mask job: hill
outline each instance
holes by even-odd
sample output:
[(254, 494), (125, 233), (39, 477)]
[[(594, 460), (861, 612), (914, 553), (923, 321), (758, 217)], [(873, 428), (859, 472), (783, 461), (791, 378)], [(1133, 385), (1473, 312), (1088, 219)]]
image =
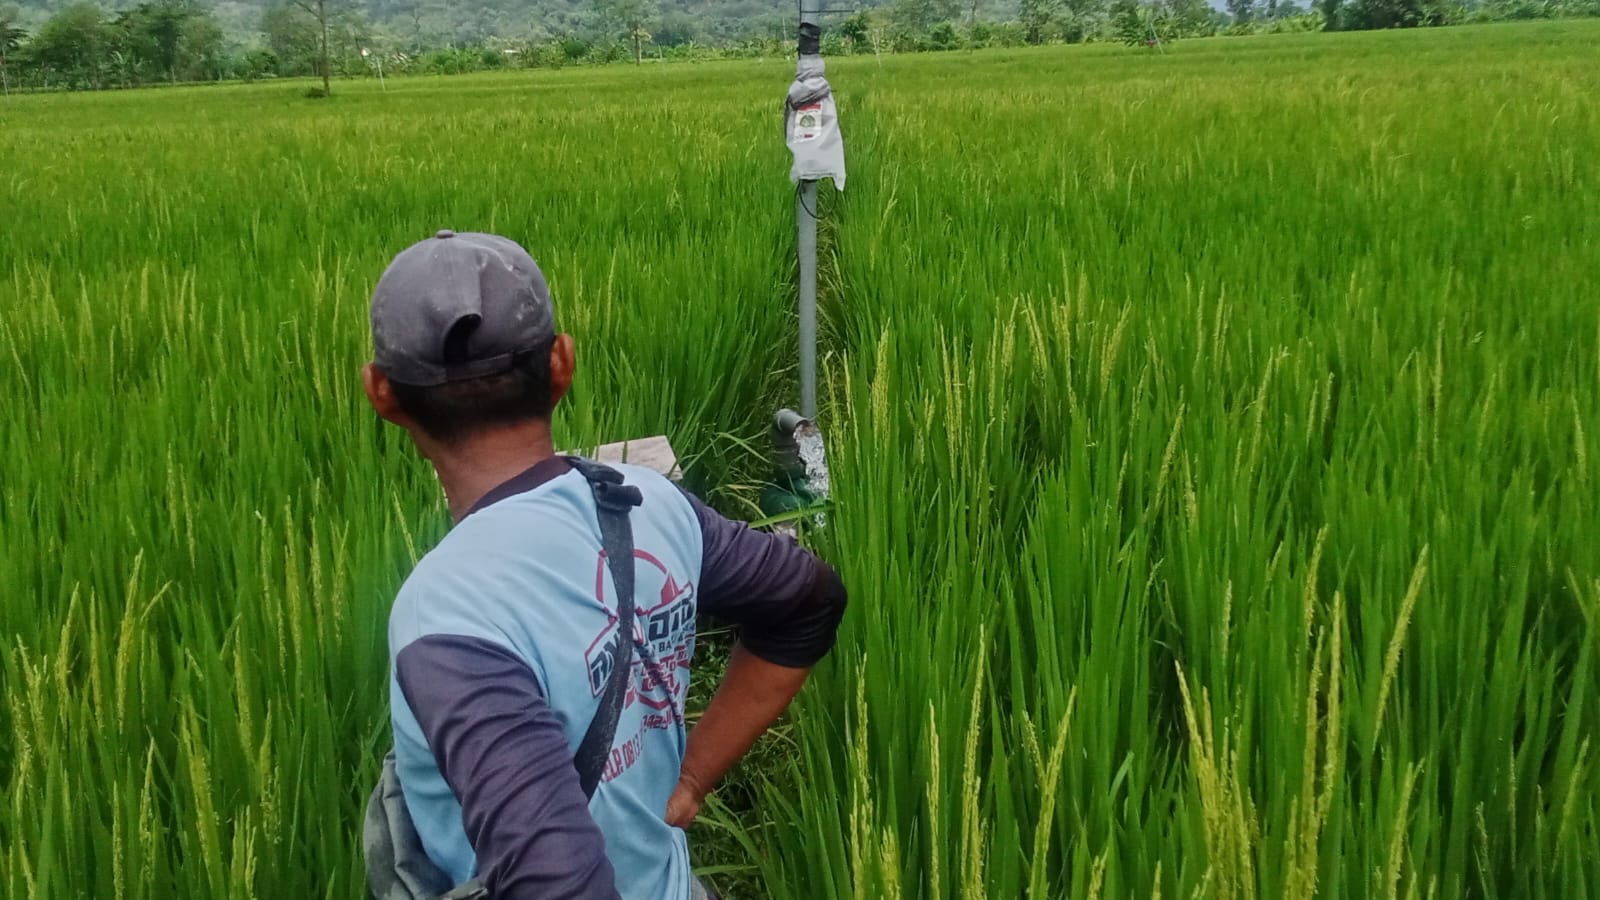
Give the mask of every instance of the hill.
[[(335, 0), (348, 13), (371, 25), (377, 36), (401, 48), (478, 44), (487, 40), (545, 39), (564, 35), (601, 36), (606, 28), (596, 0), (479, 0), (469, 3), (452, 3), (445, 0)], [(650, 28), (656, 43), (671, 46), (689, 42), (726, 43), (766, 34), (787, 34), (795, 18), (795, 4), (780, 0), (653, 0), (656, 12)], [(262, 43), (261, 23), (268, 10), (289, 0), (199, 0), (199, 5), (209, 8), (231, 43), (246, 46)], [(21, 9), (21, 23), (32, 30), (72, 0), (10, 0)], [(1014, 16), (1015, 0), (984, 0), (978, 6), (981, 15), (990, 20)], [(135, 5), (136, 0), (113, 0), (95, 4), (112, 13)], [(863, 0), (848, 5), (859, 10), (887, 4), (882, 0)], [(969, 11), (971, 5), (963, 3), (958, 8)]]

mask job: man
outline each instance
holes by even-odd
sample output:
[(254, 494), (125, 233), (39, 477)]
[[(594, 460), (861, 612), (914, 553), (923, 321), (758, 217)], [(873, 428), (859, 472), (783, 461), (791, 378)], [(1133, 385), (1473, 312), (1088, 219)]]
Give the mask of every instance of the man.
[[(371, 303), (375, 359), (362, 370), (366, 394), (379, 416), (405, 429), (436, 472), (456, 526), (414, 569), (395, 600), (389, 627), (395, 767), (405, 804), (427, 856), (456, 885), (476, 878), (494, 900), (604, 898), (685, 900), (706, 895), (690, 873), (685, 833), (706, 794), (789, 704), (814, 664), (830, 650), (847, 596), (835, 572), (794, 543), (726, 520), (652, 470), (616, 465), (637, 504), (626, 516), (632, 530), (635, 625), (625, 699), (592, 797), (586, 797), (573, 756), (602, 705), (621, 608), (589, 479), (592, 467), (555, 455), (549, 418), (575, 377), (574, 340), (555, 331), (547, 284), (524, 249), (503, 237), (442, 231), (400, 253), (381, 277)], [(696, 727), (685, 737), (684, 708), (698, 612), (738, 623), (741, 633), (720, 687)]]

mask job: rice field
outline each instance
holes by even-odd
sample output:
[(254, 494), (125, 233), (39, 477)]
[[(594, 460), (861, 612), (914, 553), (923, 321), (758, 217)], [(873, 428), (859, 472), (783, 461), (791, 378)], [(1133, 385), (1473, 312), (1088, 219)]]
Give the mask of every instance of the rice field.
[[(831, 62), (849, 147), (850, 191), (823, 197), (824, 411), (836, 505), (816, 542), (853, 590), (839, 646), (778, 731), (690, 834), (700, 865), (734, 898), (1586, 898), (1600, 893), (1600, 157), (1600, 22), (1182, 42), (1163, 55), (1103, 46)], [(777, 114), (792, 63), (763, 61), (340, 84), (332, 101), (306, 101), (293, 83), (0, 100), (0, 897), (363, 897), (358, 821), (387, 738), (384, 624), (395, 587), (448, 522), (429, 470), (366, 409), (359, 385), (370, 287), (393, 252), (441, 227), (500, 231), (529, 246), (553, 282), (559, 324), (578, 338), (579, 383), (555, 426), (568, 445), (665, 431), (685, 456), (690, 483), (727, 511), (752, 515), (769, 413), (794, 396), (792, 200)]]

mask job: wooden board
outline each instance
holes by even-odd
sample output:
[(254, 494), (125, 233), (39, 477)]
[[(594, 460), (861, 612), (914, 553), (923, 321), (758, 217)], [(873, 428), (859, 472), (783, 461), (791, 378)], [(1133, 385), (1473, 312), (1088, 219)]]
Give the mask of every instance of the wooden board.
[(591, 449), (563, 452), (579, 455), (602, 463), (625, 463), (651, 469), (675, 481), (681, 481), (682, 473), (675, 454), (666, 436), (658, 435), (650, 437), (609, 443)]

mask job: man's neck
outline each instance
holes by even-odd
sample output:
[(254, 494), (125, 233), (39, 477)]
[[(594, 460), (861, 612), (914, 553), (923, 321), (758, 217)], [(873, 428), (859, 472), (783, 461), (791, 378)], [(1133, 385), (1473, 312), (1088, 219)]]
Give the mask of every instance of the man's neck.
[(432, 463), (445, 493), (453, 522), (458, 522), (492, 489), (555, 454), (548, 422), (531, 422), (474, 434), (449, 447), (433, 445), (423, 451)]

